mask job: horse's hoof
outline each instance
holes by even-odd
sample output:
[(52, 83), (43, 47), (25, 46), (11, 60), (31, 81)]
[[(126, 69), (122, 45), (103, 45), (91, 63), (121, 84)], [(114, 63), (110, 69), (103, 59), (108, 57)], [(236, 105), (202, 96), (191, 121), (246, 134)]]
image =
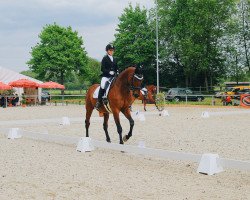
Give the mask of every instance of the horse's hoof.
[(105, 140), (109, 143), (111, 143), (111, 140)]
[(123, 141), (126, 142), (127, 142), (128, 138), (127, 140), (126, 134), (123, 138)]

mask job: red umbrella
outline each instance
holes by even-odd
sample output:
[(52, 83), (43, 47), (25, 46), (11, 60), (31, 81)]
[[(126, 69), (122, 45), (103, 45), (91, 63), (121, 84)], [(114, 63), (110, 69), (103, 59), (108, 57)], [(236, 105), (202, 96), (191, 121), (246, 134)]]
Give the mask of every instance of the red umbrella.
[(20, 79), (16, 81), (14, 81), (9, 83), (10, 86), (14, 87), (29, 88), (34, 88), (39, 87), (39, 84), (33, 81), (26, 79)]
[(65, 89), (65, 86), (55, 82), (49, 81), (50, 82), (46, 82), (39, 85), (40, 88), (44, 88), (59, 89)]
[(12, 88), (12, 87), (1, 82), (0, 83), (0, 90), (11, 90)]

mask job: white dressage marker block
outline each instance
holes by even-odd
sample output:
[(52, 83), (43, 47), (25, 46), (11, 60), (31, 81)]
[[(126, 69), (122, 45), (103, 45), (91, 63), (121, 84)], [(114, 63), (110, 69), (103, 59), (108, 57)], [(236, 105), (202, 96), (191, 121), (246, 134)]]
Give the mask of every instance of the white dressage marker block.
[(78, 143), (77, 148), (76, 150), (80, 152), (90, 152), (94, 150), (94, 147), (91, 141), (91, 138), (87, 137), (84, 137), (80, 138), (80, 139)]
[(145, 142), (143, 141), (139, 141), (138, 143), (138, 147), (141, 148), (145, 148)]
[(201, 117), (204, 118), (209, 118), (210, 116), (208, 112), (206, 110), (204, 113), (203, 111)]
[(200, 173), (209, 175), (213, 175), (217, 173), (219, 173), (223, 171), (223, 167), (221, 165), (219, 161), (219, 155), (217, 154), (203, 154), (200, 161), (199, 166), (197, 170), (197, 173)]
[(167, 110), (163, 110), (160, 114), (160, 116), (165, 116), (163, 117), (170, 116), (168, 111)]
[(20, 131), (19, 128), (11, 128), (9, 131), (7, 138), (10, 139), (15, 139), (23, 137), (22, 136)]
[(68, 117), (64, 117), (63, 116), (61, 125), (66, 126), (70, 125), (70, 121)]

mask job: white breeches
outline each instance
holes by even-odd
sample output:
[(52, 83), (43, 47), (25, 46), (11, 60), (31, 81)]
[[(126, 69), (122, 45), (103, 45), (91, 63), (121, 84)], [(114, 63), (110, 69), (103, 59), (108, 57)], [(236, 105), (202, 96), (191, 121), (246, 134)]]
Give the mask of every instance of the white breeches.
[(110, 79), (106, 77), (102, 77), (101, 82), (101, 88), (104, 89), (105, 87), (105, 83)]

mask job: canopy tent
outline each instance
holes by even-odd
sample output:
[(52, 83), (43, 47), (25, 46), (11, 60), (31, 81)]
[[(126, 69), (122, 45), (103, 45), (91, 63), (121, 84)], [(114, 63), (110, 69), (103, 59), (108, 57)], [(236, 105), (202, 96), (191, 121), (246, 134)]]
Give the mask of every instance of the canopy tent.
[[(21, 74), (11, 70), (4, 68), (0, 66), (0, 81), (6, 84), (11, 83), (9, 82), (15, 81), (19, 79), (27, 79), (35, 82), (39, 84), (40, 84), (43, 82), (38, 80)], [(21, 96), (22, 93), (24, 93), (24, 89), (22, 88), (15, 88), (15, 87), (13, 88), (18, 95)], [(38, 88), (38, 97), (40, 101), (41, 93), (41, 88)]]
[(26, 79), (20, 79), (9, 83), (9, 85), (13, 87), (30, 88), (35, 88), (39, 87), (39, 84), (33, 81)]
[(6, 84), (5, 84), (0, 81), (0, 90), (11, 90), (12, 88), (12, 86), (10, 86)]
[(58, 89), (63, 89), (61, 90), (65, 89), (65, 86), (55, 82), (49, 81), (50, 82), (46, 82), (39, 85), (39, 87), (43, 88)]

